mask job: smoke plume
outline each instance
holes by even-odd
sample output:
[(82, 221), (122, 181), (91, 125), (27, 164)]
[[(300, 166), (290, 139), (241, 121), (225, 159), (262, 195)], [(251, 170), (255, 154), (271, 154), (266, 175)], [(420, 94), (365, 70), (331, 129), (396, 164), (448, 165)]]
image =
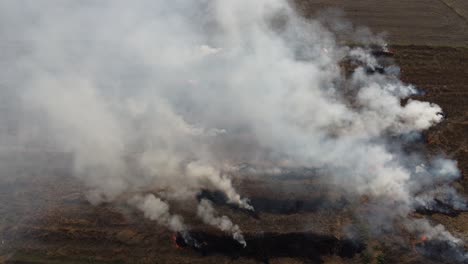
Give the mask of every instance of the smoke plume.
[[(419, 92), (416, 88), (399, 80), (397, 69), (390, 74), (369, 74), (369, 70), (381, 66), (371, 51), (371, 44), (382, 45), (382, 39), (336, 22), (301, 18), (285, 0), (270, 0), (136, 1), (45, 1), (0, 0), (0, 38), (6, 42), (1, 61), (4, 71), (0, 73), (2, 96), (16, 127), (29, 129), (13, 141), (5, 137), (1, 142), (11, 142), (25, 149), (52, 149), (74, 154), (73, 172), (89, 189), (88, 198), (93, 203), (115, 201), (127, 193), (141, 193), (128, 201), (148, 217), (176, 231), (186, 229), (180, 217), (169, 212), (170, 199), (193, 199), (201, 189), (218, 190), (225, 193), (229, 202), (242, 208), (253, 210), (249, 202), (236, 191), (231, 181), (242, 163), (276, 172), (282, 168), (319, 168), (327, 174), (328, 180), (340, 186), (351, 196), (367, 195), (381, 208), (368, 215), (376, 229), (400, 219), (406, 219), (419, 205), (432, 206), (435, 192), (445, 192), (445, 201), (459, 208), (464, 199), (455, 193), (449, 183), (461, 176), (454, 161), (442, 158), (431, 160), (418, 153), (404, 151), (404, 143), (419, 133), (443, 121), (440, 106), (410, 98)], [(224, 217), (216, 217), (210, 202), (201, 200), (197, 214), (207, 223), (232, 233), (243, 244), (240, 228)], [(360, 48), (338, 44), (337, 36), (342, 31), (363, 43)], [(356, 67), (350, 75), (346, 74), (341, 63), (351, 59)], [(444, 232), (431, 232), (435, 228), (428, 224), (426, 230), (433, 236), (447, 237)]]
[(199, 204), (197, 210), (197, 215), (202, 219), (204, 223), (217, 227), (221, 230), (227, 232), (232, 233), (233, 238), (245, 247), (246, 246), (246, 242), (238, 225), (233, 224), (231, 220), (226, 216), (216, 216), (215, 211), (210, 201), (206, 200), (207, 199), (202, 199)]
[(160, 199), (151, 194), (149, 194), (144, 197), (142, 196), (136, 196), (129, 200), (129, 203), (133, 205), (142, 211), (147, 218), (157, 221), (160, 224), (168, 227), (172, 230), (178, 232), (184, 231), (187, 229), (184, 225), (180, 216), (176, 215), (171, 215), (169, 211), (169, 205)]

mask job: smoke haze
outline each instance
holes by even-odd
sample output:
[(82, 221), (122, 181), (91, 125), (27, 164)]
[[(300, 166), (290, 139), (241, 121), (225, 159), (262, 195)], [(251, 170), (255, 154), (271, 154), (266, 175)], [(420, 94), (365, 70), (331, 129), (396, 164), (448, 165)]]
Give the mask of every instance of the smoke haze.
[[(0, 39), (12, 44), (2, 51), (1, 94), (4, 106), (9, 109), (8, 118), (14, 126), (29, 129), (13, 138), (2, 135), (6, 153), (13, 145), (22, 149), (52, 149), (73, 154), (73, 173), (90, 189), (86, 196), (94, 204), (113, 201), (129, 193), (136, 194), (127, 201), (151, 219), (175, 231), (186, 230), (183, 219), (170, 209), (170, 199), (193, 199), (201, 189), (219, 190), (225, 193), (230, 203), (249, 210), (255, 210), (234, 188), (231, 180), (244, 162), (266, 173), (283, 169), (318, 168), (325, 170), (329, 181), (338, 184), (351, 196), (367, 195), (380, 208), (366, 216), (377, 231), (402, 219), (409, 230), (425, 233), (443, 240), (459, 241), (441, 227), (416, 223), (407, 216), (419, 207), (432, 207), (438, 194), (455, 207), (466, 206), (466, 201), (449, 186), (460, 174), (455, 161), (443, 158), (428, 160), (421, 154), (403, 150), (403, 146), (411, 137), (443, 121), (442, 108), (437, 105), (408, 98), (419, 93), (416, 88), (400, 81), (397, 73), (388, 75), (368, 74), (365, 67), (376, 67), (378, 63), (368, 48), (370, 44), (384, 45), (383, 39), (359, 31), (337, 18), (334, 24), (321, 18), (309, 20), (302, 19), (285, 0), (136, 1), (45, 1), (3, 0), (0, 4)], [(201, 200), (198, 207), (198, 216), (206, 223), (231, 233), (240, 243), (245, 244), (238, 226), (225, 217), (217, 217), (209, 201)], [(337, 37), (344, 31), (363, 44), (361, 49), (338, 44)], [(340, 64), (347, 57), (363, 63), (347, 77)]]

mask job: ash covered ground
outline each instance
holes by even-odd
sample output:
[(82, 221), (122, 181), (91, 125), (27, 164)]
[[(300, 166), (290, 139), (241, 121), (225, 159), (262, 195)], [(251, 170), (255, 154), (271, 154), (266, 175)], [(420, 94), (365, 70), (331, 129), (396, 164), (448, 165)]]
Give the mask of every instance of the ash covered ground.
[[(206, 101), (189, 92), (199, 104), (217, 100), (235, 113), (209, 113), (228, 110), (215, 105), (202, 112), (197, 104), (187, 106), (176, 78), (163, 77), (172, 70), (182, 68), (177, 77), (183, 76), (183, 85), (193, 87), (208, 81), (218, 84), (232, 73), (236, 78), (228, 84), (247, 85), (253, 77), (261, 79), (257, 84), (277, 86), (269, 82), (263, 63), (251, 61), (240, 66), (249, 68), (250, 74), (238, 70), (235, 58), (233, 68), (217, 69), (210, 64), (192, 74), (185, 68), (149, 45), (158, 40), (147, 36), (155, 28), (145, 23), (147, 14), (139, 21), (132, 12), (122, 14), (121, 29), (95, 41), (75, 23), (57, 27), (47, 27), (69, 14), (77, 6), (59, 4), (49, 1), (41, 10), (53, 10), (46, 19), (37, 14), (34, 5), (18, 13), (22, 6), (9, 1), (2, 2), (3, 10), (10, 10), (11, 16), (3, 15), (2, 44), (7, 52), (1, 55), (5, 72), (1, 75), (5, 89), (2, 117), (4, 123), (0, 193), (2, 197), (0, 231), (0, 262), (11, 263), (376, 263), (465, 263), (468, 228), (465, 196), (467, 184), (463, 173), (468, 171), (467, 118), (468, 61), (467, 6), (460, 1), (427, 1), (397, 4), (393, 1), (383, 1), (377, 5), (371, 1), (295, 1), (299, 14), (313, 21), (318, 20), (333, 34), (337, 44), (319, 45), (320, 54), (334, 53), (327, 45), (350, 48), (378, 57), (375, 50), (389, 52), (390, 67), (381, 70), (360, 55), (335, 59), (337, 70), (344, 77), (362, 69), (365, 80), (394, 74), (405, 84), (412, 84), (418, 89), (409, 96), (402, 96), (400, 105), (404, 107), (411, 100), (425, 101), (437, 104), (444, 111), (433, 113), (441, 120), (410, 133), (399, 133), (412, 121), (403, 115), (397, 118), (398, 129), (391, 127), (369, 140), (399, 145), (392, 152), (415, 162), (402, 163), (406, 168), (428, 161), (427, 171), (449, 176), (443, 179), (424, 181), (421, 188), (403, 184), (405, 192), (396, 191), (392, 181), (376, 186), (369, 184), (374, 177), (336, 177), (336, 173), (359, 167), (361, 159), (338, 160), (348, 156), (336, 155), (336, 163), (358, 162), (338, 169), (327, 166), (308, 166), (309, 158), (296, 151), (304, 141), (293, 137), (308, 134), (322, 136), (308, 129), (307, 122), (299, 124), (301, 134), (294, 129), (274, 133), (290, 127), (288, 122), (254, 131), (266, 140), (251, 140), (245, 120), (258, 122), (266, 117), (281, 121), (267, 114), (246, 120), (243, 110), (237, 123), (223, 122), (223, 114), (227, 119), (236, 117), (237, 108), (214, 91)], [(156, 93), (167, 97), (174, 106), (145, 111), (141, 108), (142, 98), (120, 87), (141, 85), (143, 98), (152, 96), (148, 89), (155, 81), (172, 88)], [(139, 136), (123, 142), (131, 149), (122, 151), (119, 144), (128, 131), (120, 132), (120, 121), (109, 122), (108, 113), (133, 121), (122, 128), (137, 131)], [(108, 45), (125, 38), (119, 33), (131, 31), (130, 49), (144, 54), (125, 53), (122, 59), (115, 54), (122, 48)], [(346, 136), (346, 129), (361, 131), (355, 127), (325, 122), (328, 139)], [(34, 105), (33, 109), (17, 107), (15, 86), (40, 87), (37, 93), (24, 88), (27, 102)], [(230, 93), (233, 101), (239, 100), (248, 108), (254, 103), (262, 104), (261, 96), (269, 90), (247, 91), (248, 96), (260, 96), (253, 100), (238, 96), (246, 93)], [(431, 161), (440, 159), (457, 161), (458, 173), (441, 173)], [(103, 102), (111, 107), (111, 112), (101, 111), (102, 101), (93, 95), (94, 87), (102, 87), (113, 99)], [(196, 42), (203, 56), (216, 56), (224, 50), (219, 46)], [(74, 20), (82, 23), (82, 11), (90, 17), (90, 25), (97, 23), (93, 8), (81, 10), (79, 5)], [(287, 10), (275, 14), (272, 24), (280, 30), (288, 19)], [(356, 84), (331, 76), (319, 81), (348, 88)], [(342, 96), (350, 109), (356, 109), (355, 92), (351, 89)], [(301, 36), (294, 47), (301, 51), (304, 45), (314, 46), (309, 36)], [(31, 23), (44, 24), (45, 29), (17, 21), (20, 13), (30, 15)], [(299, 96), (277, 108), (293, 108), (294, 104), (307, 105)], [(235, 15), (240, 16), (245, 12), (242, 7), (258, 8), (241, 3), (232, 5)], [(302, 86), (301, 82), (294, 82), (295, 75), (279, 75), (285, 79), (272, 80)], [(132, 113), (118, 107), (119, 99), (128, 97), (136, 100), (127, 102)], [(306, 108), (290, 112), (298, 115), (289, 120), (296, 122), (309, 114)], [(319, 76), (330, 72), (327, 59), (319, 61)], [(293, 55), (295, 61), (315, 60), (305, 51)], [(182, 54), (183, 63), (191, 64), (199, 58)], [(299, 25), (282, 37), (294, 39)], [(102, 23), (112, 28), (115, 12)], [(328, 40), (328, 31), (309, 29)], [(229, 41), (239, 41), (236, 24)], [(126, 62), (135, 67), (131, 72), (119, 65)], [(284, 137), (294, 139), (278, 140), (278, 150), (268, 144)], [(147, 130), (163, 130), (154, 136), (145, 135)], [(157, 1), (151, 8), (169, 8)], [(267, 39), (254, 44), (246, 43), (254, 50)], [(406, 203), (406, 189), (410, 189), (411, 203)], [(95, 111), (99, 113), (97, 119), (85, 117)], [(128, 114), (143, 115), (137, 120), (129, 119)], [(369, 173), (379, 174), (379, 162)], [(124, 74), (117, 83), (107, 79)], [(264, 103), (272, 106), (276, 101), (269, 97)], [(173, 17), (170, 25), (179, 25), (178, 17)], [(34, 45), (18, 48), (18, 43), (34, 43)], [(325, 9), (338, 6), (344, 13)], [(336, 151), (325, 147), (317, 154)], [(116, 11), (128, 4), (118, 1)], [(178, 41), (184, 30), (176, 27)], [(81, 52), (89, 43), (90, 55)], [(212, 80), (205, 73), (221, 75)], [(285, 64), (302, 72), (301, 66)], [(70, 95), (62, 86), (75, 89)], [(217, 139), (226, 134), (228, 143)], [(138, 180), (119, 175), (122, 171)], [(131, 32), (136, 25), (141, 26), (141, 31)], [(163, 49), (171, 55), (179, 50)], [(184, 4), (182, 0), (179, 7), (185, 15)], [(144, 5), (130, 11), (144, 11)], [(267, 107), (247, 111), (271, 110)], [(372, 34), (358, 26), (369, 27)], [(63, 148), (63, 140), (72, 143)], [(133, 55), (142, 60), (135, 64)], [(106, 90), (114, 85), (120, 89)], [(97, 55), (108, 49), (109, 54)], [(159, 129), (160, 123), (169, 129)], [(218, 167), (215, 162), (227, 162)], [(376, 36), (385, 31), (387, 36)], [(93, 88), (80, 90), (81, 86)], [(347, 183), (359, 181), (360, 185)], [(204, 26), (212, 26), (208, 20)]]

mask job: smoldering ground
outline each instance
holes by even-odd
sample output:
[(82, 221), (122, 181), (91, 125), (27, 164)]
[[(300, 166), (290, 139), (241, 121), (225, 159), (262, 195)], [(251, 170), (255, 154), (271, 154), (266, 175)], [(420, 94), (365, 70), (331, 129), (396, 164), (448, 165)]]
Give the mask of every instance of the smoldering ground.
[[(460, 176), (455, 161), (444, 158), (427, 159), (420, 153), (404, 151), (403, 146), (411, 137), (443, 121), (442, 109), (437, 105), (408, 98), (419, 93), (416, 87), (400, 82), (397, 70), (390, 74), (369, 74), (365, 68), (379, 66), (370, 47), (371, 43), (385, 49), (383, 40), (340, 20), (304, 19), (284, 0), (236, 1), (219, 0), (191, 1), (99, 1), (62, 2), (50, 0), (37, 3), (4, 0), (0, 2), (0, 36), (7, 44), (1, 62), (5, 69), (0, 75), (3, 84), (1, 92), (8, 110), (3, 122), (22, 133), (2, 136), (3, 150), (9, 156), (11, 149), (32, 150), (51, 149), (73, 154), (73, 173), (88, 187), (87, 196), (91, 203), (111, 202), (127, 196), (128, 204), (144, 212), (146, 216), (176, 231), (187, 230), (182, 217), (171, 209), (170, 200), (195, 199), (201, 189), (222, 191), (230, 204), (249, 210), (254, 210), (249, 201), (235, 190), (231, 181), (238, 174), (242, 164), (251, 164), (255, 172), (271, 177), (284, 170), (311, 168), (323, 170), (327, 180), (339, 186), (351, 197), (367, 196), (371, 202), (362, 217), (370, 223), (376, 235), (398, 223), (403, 223), (408, 231), (433, 234), (434, 239), (446, 240), (459, 245), (463, 243), (447, 232), (438, 232), (430, 223), (416, 225), (409, 215), (421, 206), (433, 207), (437, 193), (450, 193), (446, 202), (455, 206), (466, 203), (462, 196), (454, 195), (450, 183)], [(197, 211), (201, 220), (229, 232), (242, 243), (242, 231), (225, 216), (216, 215), (210, 203), (202, 200)], [(336, 37), (344, 32), (363, 43), (359, 48), (339, 44)], [(341, 62), (349, 58), (357, 63), (350, 77), (343, 72)], [(1, 166), (7, 171), (9, 164), (5, 162)]]

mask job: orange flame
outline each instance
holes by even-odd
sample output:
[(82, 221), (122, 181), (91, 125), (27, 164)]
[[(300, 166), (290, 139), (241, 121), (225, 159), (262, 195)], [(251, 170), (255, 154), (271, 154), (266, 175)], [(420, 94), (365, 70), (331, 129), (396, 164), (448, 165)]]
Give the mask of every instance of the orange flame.
[(177, 234), (173, 234), (172, 237), (173, 242), (177, 249), (181, 249), (181, 248), (177, 242)]

